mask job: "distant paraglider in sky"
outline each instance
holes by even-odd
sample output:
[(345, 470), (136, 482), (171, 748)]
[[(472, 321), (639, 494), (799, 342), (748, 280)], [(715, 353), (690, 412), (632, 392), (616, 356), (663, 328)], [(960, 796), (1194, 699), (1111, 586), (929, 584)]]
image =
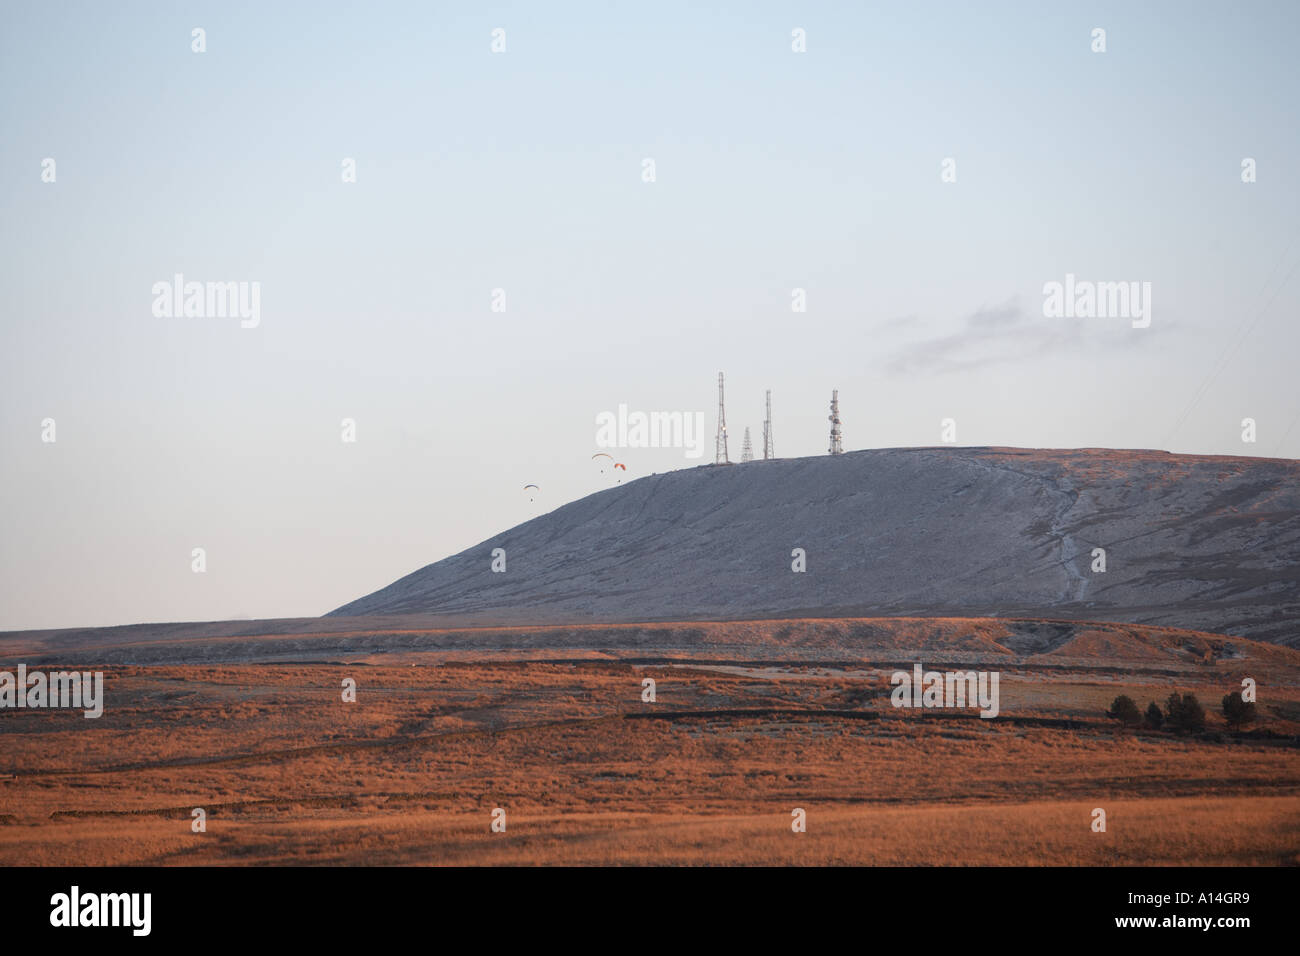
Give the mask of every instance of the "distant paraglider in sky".
[(529, 494), (529, 500), (530, 502), (535, 500), (536, 495), (540, 493), (540, 489), (538, 485), (534, 484), (528, 484), (524, 486), (524, 491)]
[[(616, 462), (614, 466), (615, 470), (621, 470), (625, 473), (627, 469), (625, 464)], [(619, 478), (619, 482), (621, 483), (622, 478)]]
[[(607, 453), (597, 453), (592, 455), (592, 460), (594, 461), (601, 458), (608, 459), (612, 464), (614, 461), (613, 457)], [(601, 474), (605, 474), (605, 463), (601, 461)]]

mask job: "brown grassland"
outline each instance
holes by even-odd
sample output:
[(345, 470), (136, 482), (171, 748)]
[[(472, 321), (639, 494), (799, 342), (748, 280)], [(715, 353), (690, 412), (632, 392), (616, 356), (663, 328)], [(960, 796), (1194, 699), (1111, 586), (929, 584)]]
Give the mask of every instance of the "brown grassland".
[[(611, 653), (559, 656), (509, 650), (361, 655), (342, 661), (105, 666), (107, 702), (103, 718), (86, 721), (79, 712), (0, 710), (0, 864), (920, 864), (1202, 864), (1295, 865), (1300, 859), (1300, 652), (1236, 641), (1231, 656), (1205, 661), (1198, 646), (1157, 633), (1138, 645), (1126, 628), (1128, 662), (1115, 666), (1116, 643), (1084, 630), (1049, 654), (1009, 655), (999, 646), (981, 666), (1001, 671), (1001, 716), (983, 721), (972, 712), (907, 712), (889, 706), (889, 675), (906, 655), (775, 662), (766, 654), (724, 661), (679, 655), (652, 662)], [(1121, 729), (1103, 713), (1117, 693), (1162, 703), (1173, 689), (1195, 692), (1210, 716), (1205, 735)], [(1260, 682), (1260, 720), (1244, 732), (1225, 727), (1218, 701), (1246, 672)], [(498, 806), (508, 813), (506, 833), (489, 832), (489, 814)], [(191, 809), (206, 809), (207, 832), (191, 833)], [(791, 832), (793, 808), (807, 810), (807, 833)], [(357, 702), (341, 701), (343, 678), (357, 680)], [(1094, 807), (1107, 810), (1106, 833), (1091, 831)], [(641, 702), (645, 677), (657, 681), (657, 702)]]

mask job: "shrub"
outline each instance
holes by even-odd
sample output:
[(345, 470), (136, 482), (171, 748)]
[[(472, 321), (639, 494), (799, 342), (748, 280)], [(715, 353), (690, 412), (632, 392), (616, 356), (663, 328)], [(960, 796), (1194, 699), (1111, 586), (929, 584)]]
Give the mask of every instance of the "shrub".
[(1126, 695), (1119, 695), (1114, 700), (1109, 711), (1107, 711), (1107, 717), (1118, 720), (1123, 725), (1127, 727), (1137, 726), (1142, 720), (1141, 714), (1135, 702)]
[(1256, 719), (1256, 703), (1243, 700), (1240, 692), (1231, 692), (1222, 698), (1222, 708), (1225, 719), (1230, 727), (1238, 729)]
[(1152, 701), (1149, 705), (1145, 713), (1145, 722), (1147, 727), (1154, 730), (1159, 730), (1162, 726), (1164, 722), (1164, 715), (1159, 706), (1156, 702)]

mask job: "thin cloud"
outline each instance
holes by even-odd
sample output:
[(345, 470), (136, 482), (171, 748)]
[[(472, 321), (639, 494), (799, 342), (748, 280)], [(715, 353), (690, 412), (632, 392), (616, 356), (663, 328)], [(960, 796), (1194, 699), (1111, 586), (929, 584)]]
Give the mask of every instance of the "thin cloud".
[(1090, 331), (1089, 326), (1096, 328), (1097, 319), (1050, 319), (1027, 313), (1015, 298), (1002, 305), (980, 308), (966, 317), (958, 331), (905, 345), (883, 361), (888, 372), (899, 375), (920, 372), (956, 372), (1037, 359), (1054, 353), (1059, 354), (1088, 347), (1105, 348), (1128, 348), (1150, 338), (1150, 329), (1136, 337), (1099, 334), (1102, 330)]

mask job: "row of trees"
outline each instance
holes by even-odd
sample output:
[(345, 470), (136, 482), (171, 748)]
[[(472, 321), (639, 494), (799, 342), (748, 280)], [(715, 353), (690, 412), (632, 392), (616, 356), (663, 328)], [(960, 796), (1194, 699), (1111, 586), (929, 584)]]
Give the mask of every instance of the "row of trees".
[[(1168, 696), (1164, 711), (1152, 700), (1144, 714), (1127, 694), (1115, 698), (1107, 715), (1127, 727), (1143, 726), (1153, 730), (1165, 729), (1180, 733), (1196, 733), (1205, 730), (1206, 714), (1204, 708), (1192, 693), (1180, 694), (1175, 691)], [(1256, 703), (1243, 700), (1240, 692), (1230, 692), (1222, 700), (1223, 716), (1230, 727), (1238, 729), (1256, 719)]]

